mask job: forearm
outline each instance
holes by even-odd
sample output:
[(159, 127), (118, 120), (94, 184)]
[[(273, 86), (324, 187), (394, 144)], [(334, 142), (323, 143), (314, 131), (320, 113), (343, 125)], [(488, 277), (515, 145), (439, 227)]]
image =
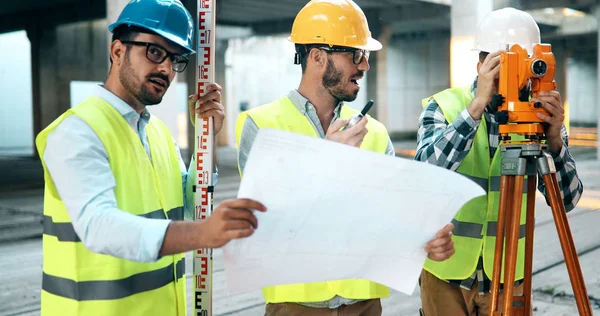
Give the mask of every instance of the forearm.
[(415, 156), (415, 160), (426, 162), (451, 170), (456, 170), (471, 148), (472, 144), (479, 122), (472, 119), (466, 109), (462, 111), (452, 124), (448, 124), (441, 110), (438, 105), (434, 103), (430, 103), (425, 109), (419, 119), (419, 123), (417, 151)]
[[(551, 154), (555, 165), (557, 182), (559, 186), (561, 195), (567, 212), (574, 209), (582, 195), (583, 189), (583, 185), (577, 173), (575, 162), (569, 151), (568, 144), (568, 137), (565, 129), (563, 126), (562, 139), (562, 143), (563, 145), (558, 152), (558, 154)], [(538, 189), (547, 197), (547, 192), (540, 174)]]
[(109, 201), (110, 197), (106, 193), (91, 202), (77, 217), (71, 216), (74, 228), (83, 243), (90, 251), (129, 260), (141, 262), (151, 262), (157, 260), (159, 256), (159, 252), (165, 232), (171, 220), (163, 219), (152, 219), (130, 214), (117, 208), (116, 204)]
[(208, 243), (205, 239), (202, 233), (202, 226), (205, 225), (203, 221), (172, 221), (167, 228), (159, 254), (162, 256), (182, 253), (206, 247)]

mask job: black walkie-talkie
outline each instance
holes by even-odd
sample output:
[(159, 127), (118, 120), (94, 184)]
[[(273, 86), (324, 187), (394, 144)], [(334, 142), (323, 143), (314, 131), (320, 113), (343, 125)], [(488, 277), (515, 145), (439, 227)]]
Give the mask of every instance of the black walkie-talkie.
[(368, 102), (362, 110), (361, 112), (351, 117), (347, 125), (341, 129), (344, 130), (350, 128), (357, 124), (367, 113), (370, 109), (374, 103), (373, 99), (368, 101)]

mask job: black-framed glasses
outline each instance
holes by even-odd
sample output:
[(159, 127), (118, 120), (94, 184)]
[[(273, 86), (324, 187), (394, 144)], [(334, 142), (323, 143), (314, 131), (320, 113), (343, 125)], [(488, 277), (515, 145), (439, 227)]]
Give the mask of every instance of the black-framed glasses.
[(185, 69), (189, 61), (186, 57), (180, 54), (171, 53), (161, 46), (160, 45), (148, 42), (130, 41), (121, 41), (122, 43), (127, 44), (146, 47), (146, 56), (148, 60), (154, 63), (159, 64), (163, 63), (169, 57), (171, 62), (173, 71), (180, 73)]
[(363, 59), (369, 60), (370, 51), (361, 49), (346, 47), (340, 47), (336, 46), (332, 47), (326, 46), (319, 46), (321, 47), (316, 47), (323, 50), (327, 52), (343, 52), (352, 53), (353, 55), (353, 59), (352, 59), (354, 64), (358, 65), (362, 63)]

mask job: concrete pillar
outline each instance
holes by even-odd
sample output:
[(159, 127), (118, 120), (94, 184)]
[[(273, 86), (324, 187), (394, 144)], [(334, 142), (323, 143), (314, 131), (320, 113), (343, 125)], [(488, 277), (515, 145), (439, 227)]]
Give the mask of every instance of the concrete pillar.
[[(34, 138), (61, 113), (68, 108), (68, 104), (60, 104), (58, 101), (57, 87), (59, 80), (58, 74), (59, 70), (57, 36), (56, 27), (53, 25), (42, 25), (37, 21), (41, 20), (33, 17), (27, 29), (27, 35), (31, 43), (31, 52), (33, 108), (33, 134)], [(34, 153), (37, 157), (37, 151), (34, 146)]]
[(450, 52), (450, 81), (451, 87), (470, 85), (473, 81), (477, 74), (476, 67), (478, 59), (478, 52), (472, 50), (477, 27), (479, 23), (485, 15), (493, 10), (494, 0), (453, 0), (451, 10), (451, 29)]
[[(107, 29), (109, 25), (116, 21), (118, 17), (123, 9), (130, 1), (131, 0), (106, 0), (106, 10), (107, 14), (106, 19), (106, 29), (109, 34), (110, 34)], [(109, 36), (108, 41), (108, 42), (110, 46), (111, 39)]]
[(129, 0), (106, 0), (106, 13), (105, 28), (107, 36), (106, 40), (107, 46), (106, 45), (107, 57), (106, 62), (108, 66), (107, 76), (111, 66), (110, 59), (109, 60), (110, 55), (109, 51), (112, 40), (112, 34), (108, 30), (108, 26), (116, 21), (124, 7), (129, 3)]
[[(75, 81), (92, 82), (103, 82), (106, 78), (108, 70), (108, 50), (106, 38), (108, 37), (104, 19), (100, 19), (60, 25), (56, 27), (58, 58), (58, 69), (57, 74), (59, 79), (56, 87), (57, 101), (62, 111), (83, 101), (78, 99), (78, 97), (88, 98), (88, 89), (84, 92), (80, 90), (73, 93), (74, 100), (71, 100), (71, 82)], [(91, 85), (90, 89), (94, 89)]]
[(82, 81), (102, 81), (106, 76), (107, 67), (105, 61), (107, 60), (106, 31), (102, 20), (87, 21), (56, 26), (48, 23), (40, 23), (38, 18), (32, 18), (27, 30), (27, 34), (31, 43), (33, 110), (33, 131), (35, 136), (71, 106), (70, 82), (75, 80)]
[(367, 74), (367, 84), (366, 91), (367, 99), (374, 99), (375, 105), (368, 113), (386, 126), (388, 122), (388, 102), (387, 79), (388, 67), (387, 58), (388, 47), (392, 33), (392, 26), (388, 24), (384, 24), (380, 22), (379, 12), (371, 12), (367, 11), (366, 14), (372, 36), (383, 44), (383, 48), (372, 54), (369, 60), (370, 68)]
[(470, 85), (477, 74), (476, 67), (478, 59), (478, 51), (471, 51), (478, 24), (484, 18), (486, 14), (494, 10), (510, 6), (520, 9), (520, 0), (452, 0), (451, 17), (450, 70), (450, 81), (452, 87)]
[(390, 104), (388, 98), (388, 71), (389, 67), (388, 58), (388, 54), (390, 42), (393, 30), (392, 25), (388, 24), (381, 26), (380, 34), (377, 38), (382, 44), (383, 48), (375, 54), (376, 59), (377, 61), (374, 68), (373, 65), (370, 71), (371, 73), (375, 67), (375, 74), (370, 74), (367, 84), (369, 88), (372, 76), (376, 77), (375, 96), (376, 96), (375, 100), (376, 118), (387, 127), (389, 123), (389, 108)]

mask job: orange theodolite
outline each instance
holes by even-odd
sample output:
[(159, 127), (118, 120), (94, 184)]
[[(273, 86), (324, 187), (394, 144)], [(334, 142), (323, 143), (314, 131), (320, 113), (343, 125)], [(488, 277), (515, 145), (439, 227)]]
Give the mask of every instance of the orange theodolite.
[[(556, 68), (556, 62), (550, 44), (537, 44), (533, 46), (533, 54), (529, 58), (527, 50), (515, 44), (508, 51), (501, 53), (500, 72), (498, 86), (498, 92), (492, 100), (492, 106), (497, 108), (496, 119), (500, 124), (500, 134), (503, 138), (509, 133), (515, 133), (525, 135), (532, 139), (543, 138), (544, 133), (542, 127), (539, 123), (544, 121), (537, 117), (537, 113), (549, 114), (540, 104), (529, 99), (537, 97), (540, 92), (545, 91), (556, 90), (556, 83), (554, 79)], [(528, 89), (530, 94), (522, 95), (523, 89)]]

